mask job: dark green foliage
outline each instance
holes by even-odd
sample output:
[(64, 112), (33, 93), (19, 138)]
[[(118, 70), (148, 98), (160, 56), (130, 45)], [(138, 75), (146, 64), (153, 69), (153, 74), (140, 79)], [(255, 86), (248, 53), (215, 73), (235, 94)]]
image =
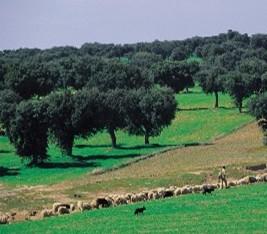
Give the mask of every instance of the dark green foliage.
[(103, 107), (102, 105), (104, 96), (97, 88), (89, 89), (84, 88), (78, 92), (73, 96), (74, 100), (73, 99), (74, 110), (71, 116), (72, 126), (74, 127), (76, 134), (82, 137), (87, 137), (92, 135), (103, 129), (103, 125), (102, 120), (105, 117), (100, 114), (103, 113)]
[(56, 92), (51, 94), (44, 99), (47, 104), (47, 110), (46, 117), (49, 123), (49, 131), (52, 135), (58, 145), (61, 149), (63, 154), (68, 155), (72, 155), (72, 150), (75, 134), (76, 133), (72, 123), (72, 115), (74, 111), (74, 105), (73, 96), (70, 90), (62, 91)]
[(262, 128), (263, 132), (263, 144), (267, 146), (267, 94), (266, 92), (264, 93), (252, 98), (249, 103), (249, 110), (252, 115), (255, 116), (258, 121), (258, 125)]
[(151, 82), (147, 77), (143, 76), (141, 70), (134, 66), (133, 65), (123, 64), (116, 60), (112, 60), (110, 61), (105, 63), (102, 70), (98, 72), (97, 72), (93, 75), (88, 83), (88, 87), (95, 87), (99, 88), (100, 91), (106, 91), (110, 89), (117, 89), (115, 88), (124, 89), (129, 89), (134, 88), (147, 87), (151, 86)]
[(23, 98), (27, 99), (35, 95), (45, 95), (53, 90), (55, 81), (58, 77), (53, 77), (53, 75), (46, 64), (36, 60), (27, 60), (24, 62), (16, 63), (9, 66), (5, 79), (6, 86), (14, 91)]
[(192, 87), (194, 84), (192, 75), (196, 72), (197, 69), (192, 67), (196, 66), (198, 66), (194, 64), (190, 64), (186, 62), (169, 61), (165, 61), (154, 65), (152, 68), (152, 70), (154, 82), (159, 84), (163, 86), (167, 86), (171, 88), (176, 92), (182, 91), (183, 90), (188, 87)]
[(173, 119), (174, 119), (177, 105), (175, 98), (171, 89), (154, 87), (150, 89), (143, 89), (133, 90), (129, 92), (125, 100), (126, 101), (127, 123), (127, 128), (130, 134), (139, 135), (145, 136), (145, 144), (149, 144), (149, 136), (158, 136), (161, 132), (163, 128), (169, 125)]
[(202, 67), (200, 71), (197, 75), (197, 79), (201, 87), (205, 93), (214, 93), (215, 95), (215, 107), (216, 109), (219, 105), (218, 100), (218, 93), (224, 91), (223, 83), (221, 78), (220, 77), (226, 72), (224, 68), (218, 65), (214, 64), (207, 63)]
[(260, 92), (263, 93), (267, 91), (267, 73), (266, 71), (263, 75), (262, 73), (261, 80), (261, 88)]
[(263, 94), (261, 94), (252, 98), (251, 99), (249, 103), (249, 109), (250, 113), (256, 117), (257, 119), (261, 119), (262, 118), (267, 119), (267, 94), (266, 92)]
[(244, 74), (241, 73), (237, 71), (234, 71), (227, 74), (222, 77), (224, 83), (225, 91), (226, 91), (230, 94), (229, 95), (233, 97), (235, 103), (239, 110), (239, 112), (242, 112), (242, 106), (244, 98), (248, 97), (251, 95), (251, 91), (249, 88), (248, 81), (249, 83), (248, 75)]
[(29, 165), (36, 165), (41, 163), (47, 158), (48, 136), (48, 122), (46, 116), (46, 111), (47, 107), (45, 102), (38, 100), (28, 100), (21, 102), (17, 105), (15, 115), (10, 122), (9, 131), (11, 140), (14, 145), (16, 149), (17, 154), (24, 159), (25, 158), (30, 160)]
[(123, 129), (126, 125), (126, 117), (125, 104), (126, 106), (125, 99), (127, 94), (127, 90), (118, 89), (114, 89), (116, 90), (111, 90), (103, 95), (104, 99), (103, 97), (102, 103), (98, 104), (102, 106), (101, 120), (103, 124), (104, 128), (106, 128), (111, 138), (113, 148), (114, 147), (116, 147), (116, 138), (115, 131), (119, 129)]
[(183, 47), (178, 47), (174, 49), (173, 49), (171, 54), (170, 57), (171, 59), (179, 61), (185, 60), (187, 57), (186, 51), (185, 51)]
[(136, 65), (134, 66), (140, 67), (144, 69), (146, 68), (150, 68), (152, 65), (161, 61), (162, 61), (162, 57), (160, 55), (152, 54), (154, 53), (142, 52), (136, 52), (131, 58), (131, 64)]
[(247, 77), (248, 81), (248, 88), (253, 92), (257, 93), (261, 91), (262, 89), (262, 82), (261, 78), (263, 74), (267, 71), (267, 63), (264, 61), (257, 58), (249, 58), (241, 61), (239, 68), (240, 72), (241, 72), (248, 75)]
[(16, 105), (21, 101), (21, 97), (11, 90), (4, 90), (0, 91), (0, 121), (6, 131), (6, 133), (10, 138), (10, 126), (11, 122), (15, 115), (16, 111)]

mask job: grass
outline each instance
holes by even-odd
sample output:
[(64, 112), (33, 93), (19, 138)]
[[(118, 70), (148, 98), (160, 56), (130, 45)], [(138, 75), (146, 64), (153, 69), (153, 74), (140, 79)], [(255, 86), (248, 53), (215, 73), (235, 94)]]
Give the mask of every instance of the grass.
[[(65, 216), (48, 218), (43, 220), (35, 221), (29, 221), (3, 226), (0, 229), (0, 234), (9, 233), (109, 233), (266, 233), (267, 224), (266, 220), (267, 216), (267, 198), (267, 184), (257, 184), (253, 185), (233, 188), (226, 190), (217, 191), (212, 195), (195, 194), (137, 204), (97, 210)], [(144, 214), (137, 217), (133, 215), (135, 208), (143, 206), (144, 204), (147, 209)]]
[(74, 157), (70, 158), (61, 156), (59, 149), (53, 145), (50, 145), (49, 150), (50, 160), (41, 168), (29, 168), (16, 156), (13, 148), (6, 137), (0, 137), (0, 182), (10, 186), (25, 185), (50, 184), (54, 184), (63, 180), (74, 179), (88, 172), (107, 169), (138, 158), (144, 155), (160, 151), (167, 148), (188, 143), (196, 143), (209, 141), (221, 135), (229, 133), (235, 129), (252, 120), (252, 117), (245, 113), (239, 114), (236, 108), (234, 108), (231, 100), (228, 95), (220, 95), (220, 102), (221, 108), (217, 109), (212, 109), (214, 98), (210, 95), (204, 95), (198, 87), (193, 89), (191, 93), (182, 93), (176, 96), (181, 110), (177, 111), (176, 117), (171, 126), (163, 130), (162, 134), (158, 137), (151, 138), (151, 146), (145, 146), (143, 137), (130, 136), (126, 133), (122, 131), (117, 131), (117, 139), (120, 147), (117, 149), (111, 149), (109, 135), (104, 132), (96, 135), (87, 140), (81, 139), (76, 139), (75, 146), (73, 151)]

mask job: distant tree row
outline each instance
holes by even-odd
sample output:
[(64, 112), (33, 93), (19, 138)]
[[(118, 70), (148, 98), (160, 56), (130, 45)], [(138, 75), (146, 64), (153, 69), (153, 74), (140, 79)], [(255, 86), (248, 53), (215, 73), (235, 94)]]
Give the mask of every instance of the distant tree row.
[(238, 60), (237, 58), (233, 61), (228, 60), (224, 57), (228, 55), (222, 54), (224, 55), (209, 58), (202, 63), (200, 70), (196, 75), (195, 79), (198, 81), (204, 92), (209, 93), (213, 93), (215, 96), (215, 107), (219, 107), (219, 92), (225, 92), (229, 94), (233, 99), (240, 112), (242, 111), (243, 103), (244, 99), (256, 94), (264, 93), (267, 89), (267, 63), (263, 60), (256, 57), (242, 58), (241, 56)]

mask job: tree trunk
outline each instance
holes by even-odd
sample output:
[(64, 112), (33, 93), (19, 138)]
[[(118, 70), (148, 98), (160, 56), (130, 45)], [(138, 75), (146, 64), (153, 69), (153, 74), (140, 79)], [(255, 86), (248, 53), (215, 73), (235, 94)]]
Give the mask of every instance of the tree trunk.
[(31, 161), (28, 165), (29, 167), (33, 167), (38, 165), (42, 163), (43, 163), (43, 161), (38, 155), (34, 155), (31, 160)]
[(218, 100), (219, 102), (218, 97), (218, 92), (214, 92), (215, 96), (215, 106), (213, 107), (218, 108), (219, 107)]
[(60, 144), (63, 146), (61, 148), (63, 149), (61, 150), (63, 155), (70, 156), (72, 156), (72, 150), (74, 142), (74, 136), (72, 135), (70, 136), (68, 136), (67, 140), (66, 138), (64, 144)]
[(242, 106), (242, 101), (240, 101), (238, 105), (239, 113), (242, 113), (242, 109), (243, 105)]
[(110, 135), (112, 144), (112, 147), (115, 148), (117, 147), (116, 141), (116, 137), (115, 132), (113, 128), (109, 128), (108, 131)]
[(149, 136), (146, 132), (145, 137), (145, 145), (148, 145), (149, 143)]

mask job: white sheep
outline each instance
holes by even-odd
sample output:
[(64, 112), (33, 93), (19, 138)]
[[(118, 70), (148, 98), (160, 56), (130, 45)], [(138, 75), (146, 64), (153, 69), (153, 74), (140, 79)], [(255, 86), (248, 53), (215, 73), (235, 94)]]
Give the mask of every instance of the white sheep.
[(53, 216), (55, 213), (54, 214), (53, 209), (45, 209), (41, 211), (41, 216), (42, 218), (49, 217)]
[(88, 210), (92, 209), (91, 205), (88, 203), (82, 201), (78, 201), (77, 204), (77, 208), (81, 211), (83, 212), (84, 210)]

